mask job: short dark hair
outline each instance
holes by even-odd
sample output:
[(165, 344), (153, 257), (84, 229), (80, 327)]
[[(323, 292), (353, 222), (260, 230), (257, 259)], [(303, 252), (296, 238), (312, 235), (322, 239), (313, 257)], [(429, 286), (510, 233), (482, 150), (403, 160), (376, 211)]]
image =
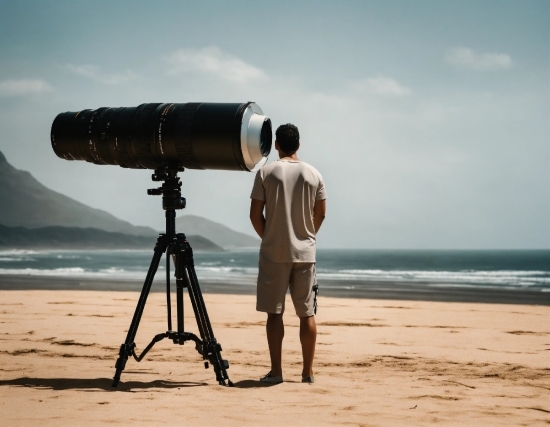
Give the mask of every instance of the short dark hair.
[(276, 140), (278, 143), (280, 148), (284, 153), (291, 154), (295, 153), (298, 149), (300, 145), (300, 138), (298, 128), (292, 124), (288, 123), (279, 126), (276, 131)]

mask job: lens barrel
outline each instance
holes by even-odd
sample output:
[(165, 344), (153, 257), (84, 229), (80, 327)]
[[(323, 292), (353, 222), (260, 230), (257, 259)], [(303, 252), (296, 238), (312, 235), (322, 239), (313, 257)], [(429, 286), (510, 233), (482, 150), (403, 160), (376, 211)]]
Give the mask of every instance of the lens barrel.
[(154, 169), (167, 166), (181, 168), (255, 171), (266, 163), (272, 144), (272, 129), (270, 119), (263, 115), (261, 108), (253, 102), (243, 103), (154, 103), (142, 104), (137, 107), (105, 108), (62, 113), (55, 118), (51, 130), (52, 148), (58, 157), (68, 160), (82, 160), (97, 164), (118, 165), (125, 168)]

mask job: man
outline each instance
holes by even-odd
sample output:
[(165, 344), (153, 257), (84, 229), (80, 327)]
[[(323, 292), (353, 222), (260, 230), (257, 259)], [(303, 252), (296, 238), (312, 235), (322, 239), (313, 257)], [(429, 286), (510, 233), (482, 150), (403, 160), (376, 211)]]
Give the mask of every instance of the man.
[(296, 153), (300, 146), (298, 128), (291, 124), (280, 125), (276, 132), (275, 148), (278, 152), (280, 158), (264, 167), (257, 172), (251, 196), (250, 219), (255, 230), (262, 240), (260, 251), (259, 270), (257, 286), (257, 310), (267, 313), (266, 331), (271, 361), (271, 371), (259, 380), (271, 384), (283, 383), (282, 368), (282, 343), (284, 335), (283, 315), (285, 307), (285, 295), (289, 287), (296, 313), (300, 318), (300, 337), (303, 359), (302, 382), (313, 383), (314, 379), (312, 366), (314, 357), (317, 331), (314, 314), (315, 292), (313, 288), (315, 284), (316, 235), (325, 217), (326, 209), (326, 193), (323, 179), (319, 172), (310, 165), (299, 160)]

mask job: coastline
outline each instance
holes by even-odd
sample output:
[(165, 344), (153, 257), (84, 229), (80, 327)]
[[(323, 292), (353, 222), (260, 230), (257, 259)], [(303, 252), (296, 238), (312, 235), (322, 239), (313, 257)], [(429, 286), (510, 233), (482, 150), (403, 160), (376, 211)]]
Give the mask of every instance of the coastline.
[[(318, 280), (321, 299), (325, 297), (414, 301), (425, 301), (506, 304), (522, 304), (550, 306), (550, 292), (544, 292), (539, 289), (526, 288), (518, 289), (460, 285), (440, 283), (419, 282), (336, 280), (323, 280)], [(144, 282), (140, 280), (121, 280), (59, 276), (17, 275), (7, 275), (0, 275), (0, 290), (75, 290), (98, 291), (123, 291), (140, 292)], [(244, 284), (235, 283), (233, 278), (230, 283), (215, 281), (201, 280), (199, 275), (199, 282), (203, 293), (229, 294), (236, 295), (255, 295), (256, 289), (251, 279), (243, 280)], [(150, 292), (165, 292), (165, 278), (161, 275), (157, 275)], [(172, 291), (175, 291), (175, 280), (172, 279)]]

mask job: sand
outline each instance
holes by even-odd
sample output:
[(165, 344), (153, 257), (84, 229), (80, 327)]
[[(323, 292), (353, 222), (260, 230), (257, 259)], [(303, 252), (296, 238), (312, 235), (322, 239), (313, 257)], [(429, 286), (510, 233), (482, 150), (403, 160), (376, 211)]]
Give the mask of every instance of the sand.
[[(191, 343), (180, 347), (166, 340), (159, 342), (140, 364), (130, 358), (118, 389), (110, 387), (115, 361), (139, 296), (135, 292), (77, 291), (0, 291), (0, 424), (14, 426), (163, 425), (210, 426), (278, 425), (293, 426), (398, 426), (439, 424), (445, 426), (550, 425), (550, 307), (529, 305), (321, 298), (317, 319), (319, 332), (314, 385), (300, 383), (301, 359), (297, 320), (291, 311), (285, 315), (286, 329), (283, 364), (285, 383), (267, 387), (256, 380), (270, 369), (262, 314), (255, 311), (254, 296), (204, 294), (216, 337), (223, 347), (223, 356), (231, 363), (229, 374), (236, 388), (218, 386), (212, 368), (205, 370), (201, 359)], [(151, 293), (136, 340), (138, 350), (144, 348), (155, 334), (166, 331), (165, 294)], [(186, 331), (197, 332), (190, 305), (186, 305)]]

